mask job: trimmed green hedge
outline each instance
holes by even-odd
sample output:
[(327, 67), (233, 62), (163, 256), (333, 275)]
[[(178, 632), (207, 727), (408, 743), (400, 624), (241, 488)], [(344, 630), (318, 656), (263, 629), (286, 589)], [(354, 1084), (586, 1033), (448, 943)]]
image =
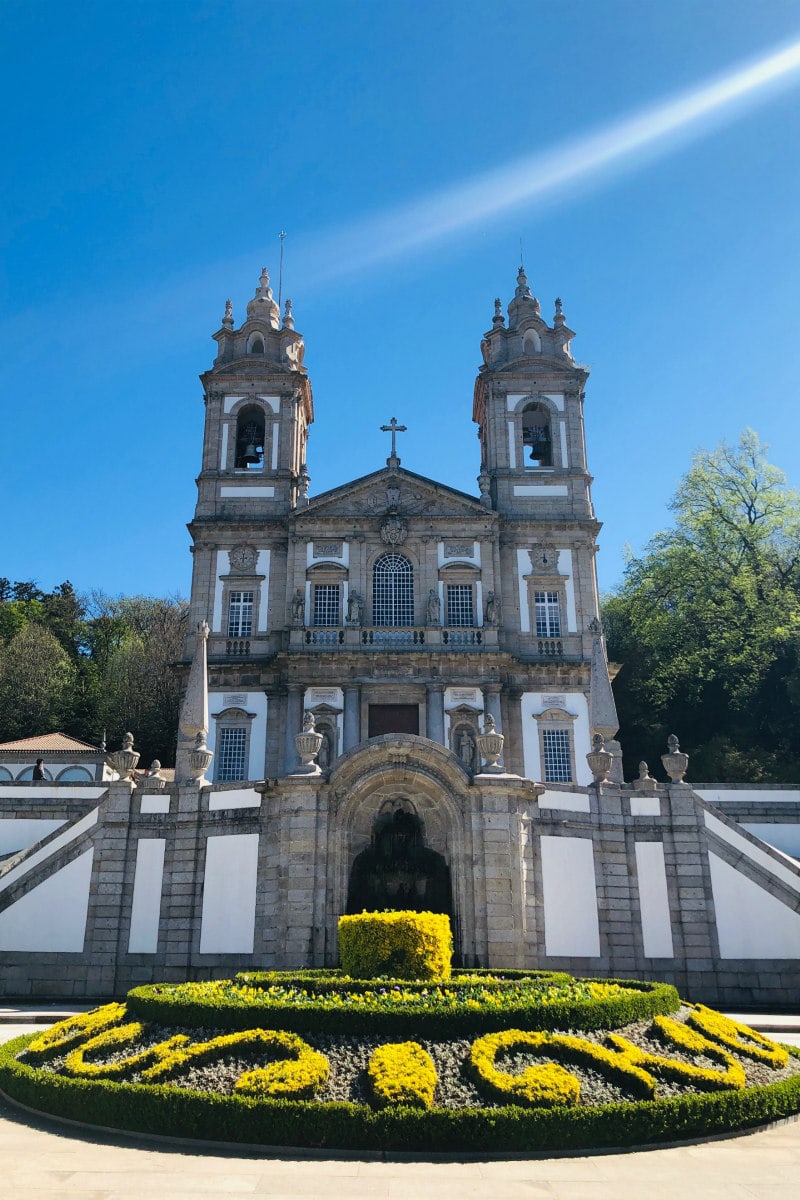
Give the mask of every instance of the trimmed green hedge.
[[(355, 979), (338, 970), (320, 968), (295, 971), (239, 971), (234, 977), (234, 983), (261, 989), (265, 989), (277, 984), (298, 986), (320, 995), (341, 990), (346, 987), (348, 991), (366, 991), (376, 989), (376, 979)], [(533, 983), (571, 983), (577, 978), (564, 971), (530, 970), (508, 970), (496, 971), (481, 969), (455, 971), (447, 982), (447, 987), (456, 989), (470, 983), (491, 984), (500, 988), (527, 981)], [(388, 978), (379, 982), (383, 985), (399, 984), (406, 991), (428, 991), (431, 986), (430, 981), (423, 981)], [(622, 981), (631, 986), (650, 987), (649, 983)]]
[(493, 1109), (420, 1110), (402, 1107), (377, 1110), (355, 1104), (275, 1101), (200, 1093), (167, 1085), (142, 1085), (68, 1079), (22, 1063), (15, 1058), (32, 1038), (28, 1034), (0, 1047), (0, 1089), (21, 1103), (56, 1116), (130, 1131), (228, 1142), (321, 1148), (499, 1152), (591, 1149), (662, 1142), (729, 1132), (792, 1115), (800, 1109), (800, 1075), (765, 1087), (645, 1102), (582, 1108), (525, 1109), (511, 1106)]
[[(633, 1021), (677, 1011), (681, 1000), (671, 984), (618, 980), (591, 981), (616, 984), (628, 990), (625, 995), (577, 1001), (573, 1000), (542, 1004), (534, 991), (529, 1001), (493, 1008), (489, 1006), (436, 1011), (426, 1006), (422, 994), (419, 1003), (396, 1009), (369, 1009), (335, 1005), (325, 1000), (334, 989), (320, 989), (320, 1005), (299, 1008), (290, 1000), (260, 1004), (256, 998), (243, 1003), (224, 990), (224, 982), (207, 996), (180, 995), (181, 985), (146, 985), (130, 990), (127, 999), (129, 1013), (149, 1021), (185, 1027), (209, 1027), (227, 1030), (247, 1030), (259, 1024), (301, 1033), (386, 1034), (397, 1036), (449, 1038), (519, 1027), (538, 1030), (570, 1030), (615, 1029)], [(287, 973), (278, 983), (298, 982), (300, 976)], [(338, 990), (351, 987), (340, 980)]]

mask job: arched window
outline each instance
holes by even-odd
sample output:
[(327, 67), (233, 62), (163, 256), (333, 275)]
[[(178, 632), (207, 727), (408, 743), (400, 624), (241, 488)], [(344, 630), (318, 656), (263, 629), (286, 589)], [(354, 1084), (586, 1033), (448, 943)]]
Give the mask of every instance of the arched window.
[(255, 333), (250, 336), (248, 347), (248, 353), (255, 354), (264, 354), (265, 350), (263, 337), (259, 333)]
[(7, 782), (11, 781), (13, 777), (11, 773), (7, 768), (0, 766), (0, 782)]
[[(32, 766), (23, 769), (17, 777), (17, 781), (31, 781), (33, 778), (33, 773), (34, 769)], [(52, 780), (53, 777), (51, 772), (47, 767), (43, 767), (46, 780)]]
[(67, 768), (58, 775), (57, 782), (93, 782), (93, 777), (88, 768), (77, 766)]
[(264, 461), (265, 427), (264, 411), (260, 408), (250, 405), (241, 410), (237, 419), (236, 434), (235, 469), (261, 469)]
[(524, 408), (522, 414), (522, 436), (523, 446), (530, 450), (530, 454), (526, 461), (526, 465), (545, 466), (552, 466), (552, 445), (549, 412), (541, 403), (530, 403)]
[(414, 624), (414, 603), (413, 568), (409, 560), (403, 556), (395, 553), (387, 553), (380, 556), (373, 566), (373, 624), (377, 626), (410, 626)]
[(523, 339), (523, 353), (528, 354), (541, 353), (541, 340), (538, 334), (535, 330), (527, 330)]

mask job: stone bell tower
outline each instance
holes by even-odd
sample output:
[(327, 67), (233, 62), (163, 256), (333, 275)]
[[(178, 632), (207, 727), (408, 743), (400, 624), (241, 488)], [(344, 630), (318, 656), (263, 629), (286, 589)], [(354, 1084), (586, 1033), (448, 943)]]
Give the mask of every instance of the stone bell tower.
[(211, 369), (201, 376), (205, 394), (206, 414), (202, 469), (198, 481), (199, 494), (195, 519), (220, 518), (226, 520), (285, 514), (307, 495), (306, 445), (308, 429), (314, 418), (310, 383), (303, 363), (304, 341), (295, 329), (291, 301), (287, 300), (282, 321), (264, 267), (254, 296), (247, 305), (246, 319), (239, 328), (235, 327), (231, 301), (227, 302), (221, 327), (213, 336), (219, 351)]
[(481, 489), (491, 497), (492, 507), (502, 513), (569, 520), (593, 517), (585, 450), (582, 396), (589, 371), (574, 362), (569, 346), (575, 335), (566, 323), (560, 298), (556, 300), (552, 327), (542, 318), (540, 303), (531, 292), (524, 269), (520, 267), (514, 298), (508, 305), (508, 325), (498, 298), (491, 327), (481, 342), (483, 363), (475, 385), (473, 419), (478, 423), (482, 457)]
[[(209, 661), (260, 657), (269, 653), (270, 604), (284, 610), (280, 573), (275, 571), (275, 554), (285, 564), (285, 519), (295, 507), (306, 505), (309, 480), (306, 464), (307, 431), (314, 418), (311, 386), (305, 365), (303, 336), (295, 330), (291, 301), (287, 299), (282, 319), (264, 267), (242, 324), (236, 328), (231, 301), (227, 301), (220, 329), (213, 335), (219, 349), (212, 367), (200, 377), (204, 388), (205, 418), (203, 452), (195, 516), (189, 528), (194, 540), (191, 627), (206, 619), (210, 624)], [(193, 653), (193, 643), (188, 640), (187, 655)]]

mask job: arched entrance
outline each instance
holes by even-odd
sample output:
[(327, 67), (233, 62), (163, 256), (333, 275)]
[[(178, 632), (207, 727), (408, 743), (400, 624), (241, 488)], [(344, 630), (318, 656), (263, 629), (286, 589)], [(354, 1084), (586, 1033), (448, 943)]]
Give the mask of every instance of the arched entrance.
[(447, 914), (452, 917), (452, 894), (449, 868), (443, 856), (425, 845), (423, 825), (411, 801), (399, 798), (384, 805), (375, 819), (369, 846), (357, 855), (350, 870), (346, 913), (358, 913), (362, 911), (401, 910), (427, 911)]

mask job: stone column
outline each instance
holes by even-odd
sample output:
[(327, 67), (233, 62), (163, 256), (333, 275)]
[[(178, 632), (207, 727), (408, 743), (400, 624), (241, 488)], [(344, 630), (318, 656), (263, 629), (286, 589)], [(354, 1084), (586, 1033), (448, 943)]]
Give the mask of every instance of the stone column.
[(501, 703), (500, 697), (501, 685), (492, 685), (483, 689), (485, 706), (485, 712), (489, 714), (494, 718), (495, 726), (497, 732), (502, 732)]
[(359, 743), (360, 739), (360, 687), (356, 685), (344, 686), (343, 748), (345, 752), (351, 749)]
[(429, 684), (427, 688), (427, 737), (431, 740), (443, 745), (444, 741), (444, 687), (439, 684)]
[(303, 716), (302, 709), (302, 699), (303, 689), (298, 685), (289, 685), (286, 706), (285, 751), (284, 769), (286, 774), (292, 773), (298, 762), (298, 757), (294, 739), (296, 734), (301, 732)]

